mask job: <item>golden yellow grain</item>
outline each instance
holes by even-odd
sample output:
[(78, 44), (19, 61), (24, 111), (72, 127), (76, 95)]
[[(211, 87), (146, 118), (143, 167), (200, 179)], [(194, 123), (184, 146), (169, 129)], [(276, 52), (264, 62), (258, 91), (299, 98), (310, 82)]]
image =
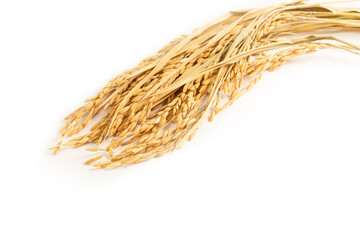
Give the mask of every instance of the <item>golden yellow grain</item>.
[(99, 156), (92, 158), (86, 161), (84, 164), (89, 164), (94, 162), (102, 158), (104, 155), (99, 155)]

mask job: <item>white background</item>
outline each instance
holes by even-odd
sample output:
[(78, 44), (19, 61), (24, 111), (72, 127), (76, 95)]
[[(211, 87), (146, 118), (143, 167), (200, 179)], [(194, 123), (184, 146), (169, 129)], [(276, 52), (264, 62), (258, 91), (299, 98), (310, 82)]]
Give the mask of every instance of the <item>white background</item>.
[[(105, 85), (108, 80), (152, 54), (169, 41), (183, 33), (187, 33), (227, 11), (252, 8), (272, 4), (277, 1), (213, 1), (205, 0), (159, 1), (0, 1), (0, 55), (1, 103), (0, 232), (0, 239), (246, 239), (360, 239), (360, 151), (359, 76), (360, 56), (333, 50), (328, 50), (294, 59), (275, 72), (265, 74), (260, 83), (234, 104), (216, 117), (212, 123), (204, 123), (193, 140), (182, 149), (158, 159), (121, 169), (101, 170), (82, 165), (83, 161), (91, 157), (91, 153), (80, 150), (64, 150), (54, 157), (46, 149), (56, 144), (63, 117), (81, 105), (82, 101), (92, 96)], [(342, 33), (337, 36), (360, 45), (358, 34)]]

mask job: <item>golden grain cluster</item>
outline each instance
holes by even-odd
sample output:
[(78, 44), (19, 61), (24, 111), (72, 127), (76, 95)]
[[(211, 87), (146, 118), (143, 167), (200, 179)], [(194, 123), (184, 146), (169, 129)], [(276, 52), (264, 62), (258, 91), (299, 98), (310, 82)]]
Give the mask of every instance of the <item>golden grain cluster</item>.
[[(315, 52), (320, 49), (334, 48), (359, 54), (360, 48), (331, 36), (323, 35), (306, 35), (332, 30), (347, 30), (356, 31), (360, 29), (360, 12), (356, 9), (330, 7), (319, 4), (306, 4), (304, 0), (262, 8), (232, 12), (194, 31), (189, 35), (185, 35), (172, 41), (155, 55), (144, 60), (136, 67), (126, 71), (113, 79), (94, 97), (86, 101), (86, 105), (78, 109), (65, 118), (65, 123), (60, 132), (63, 138), (71, 138), (65, 143), (60, 142), (53, 148), (56, 154), (63, 145), (77, 147), (87, 144), (89, 151), (98, 151), (100, 155), (87, 161), (97, 167), (110, 168), (137, 163), (159, 156), (182, 146), (184, 142), (192, 138), (202, 121), (206, 118), (213, 119), (215, 115), (230, 105), (252, 87), (261, 77), (264, 71), (273, 71), (293, 57)], [(100, 112), (104, 113), (102, 119), (94, 124), (88, 132), (81, 134), (92, 118)]]

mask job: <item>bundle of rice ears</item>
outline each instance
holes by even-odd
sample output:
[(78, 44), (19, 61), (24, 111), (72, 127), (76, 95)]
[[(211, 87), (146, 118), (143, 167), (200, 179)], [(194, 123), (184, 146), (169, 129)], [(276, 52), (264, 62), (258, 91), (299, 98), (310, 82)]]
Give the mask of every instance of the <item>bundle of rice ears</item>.
[[(212, 121), (215, 115), (230, 105), (258, 82), (264, 71), (274, 71), (290, 59), (300, 55), (313, 53), (319, 50), (332, 48), (360, 54), (360, 47), (331, 36), (314, 34), (320, 30), (357, 31), (360, 29), (360, 13), (358, 9), (340, 8), (319, 4), (308, 4), (302, 0), (262, 8), (231, 12), (195, 30), (191, 34), (181, 36), (168, 44), (155, 55), (145, 59), (136, 67), (126, 71), (113, 79), (93, 98), (86, 100), (86, 104), (67, 116), (60, 132), (63, 139), (53, 148), (55, 154), (64, 146), (72, 146), (76, 148), (86, 144), (92, 146), (86, 150), (99, 152), (99, 155), (84, 162), (100, 168), (112, 168), (137, 163), (160, 156), (181, 146), (193, 137), (203, 120), (207, 118)], [(105, 114), (101, 120), (93, 124), (90, 130), (84, 133), (84, 129), (92, 118), (99, 113)]]

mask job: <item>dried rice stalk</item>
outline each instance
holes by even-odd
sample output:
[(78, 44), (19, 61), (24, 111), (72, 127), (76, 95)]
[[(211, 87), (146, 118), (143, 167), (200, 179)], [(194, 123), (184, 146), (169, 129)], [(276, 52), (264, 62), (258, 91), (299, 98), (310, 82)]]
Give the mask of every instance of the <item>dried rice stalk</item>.
[[(84, 135), (71, 139), (66, 143), (59, 142), (55, 149), (55, 153), (63, 146), (72, 146), (77, 147), (92, 143), (98, 145), (87, 150), (103, 152), (99, 156), (86, 161), (86, 164), (94, 163), (95, 167), (110, 168), (137, 163), (159, 156), (182, 146), (186, 140), (191, 139), (203, 120), (209, 116), (211, 121), (216, 114), (227, 107), (257, 83), (264, 71), (273, 71), (293, 57), (315, 52), (321, 49), (333, 48), (360, 54), (360, 48), (356, 46), (331, 36), (319, 36), (295, 37), (299, 33), (310, 33), (321, 30), (360, 30), (360, 12), (355, 9), (329, 7), (321, 4), (306, 4), (304, 0), (297, 1), (263, 8), (232, 12), (196, 30), (189, 35), (177, 38), (162, 49), (155, 55), (144, 60), (135, 68), (126, 71), (113, 79), (94, 97), (86, 101), (86, 105), (78, 109), (65, 118), (66, 122), (60, 132), (63, 137), (70, 137), (81, 132), (93, 117), (101, 111), (105, 112), (105, 116), (92, 126), (91, 130)], [(108, 139), (112, 141), (103, 149), (98, 146)], [(97, 162), (106, 152), (109, 158), (104, 162)]]

